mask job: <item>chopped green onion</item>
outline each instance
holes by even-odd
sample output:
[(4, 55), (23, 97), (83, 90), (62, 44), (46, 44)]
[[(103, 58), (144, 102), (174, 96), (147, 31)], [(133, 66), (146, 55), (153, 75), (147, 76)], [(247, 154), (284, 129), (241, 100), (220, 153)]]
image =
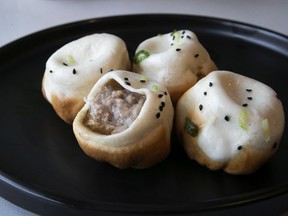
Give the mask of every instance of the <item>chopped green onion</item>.
[(70, 65), (74, 65), (76, 63), (74, 57), (72, 55), (68, 55), (68, 58), (67, 59)]
[(177, 31), (175, 28), (171, 34), (172, 37)]
[(248, 131), (249, 126), (249, 122), (248, 117), (249, 119), (249, 114), (247, 110), (248, 109), (242, 109), (239, 116), (238, 123), (241, 128), (246, 131)]
[(148, 81), (148, 78), (145, 76), (141, 76), (140, 78), (140, 82), (144, 82)]
[(152, 88), (153, 91), (158, 91), (159, 89), (158, 85), (153, 85)]
[[(181, 33), (179, 31), (175, 30), (171, 33), (171, 35), (173, 38), (173, 45), (171, 46), (175, 47), (175, 46), (177, 47), (181, 45), (181, 44), (185, 41), (181, 40)], [(179, 51), (181, 50), (176, 50)]]
[(265, 141), (268, 142), (270, 141), (270, 134), (269, 123), (268, 119), (264, 119), (263, 121), (262, 119), (262, 124), (261, 124), (264, 137)]
[(134, 59), (133, 58), (135, 64), (138, 64), (145, 59), (149, 57), (150, 53), (149, 52), (144, 50), (141, 50), (139, 51), (135, 54)]
[(173, 32), (172, 36), (175, 36), (175, 40), (178, 41), (179, 41), (179, 40), (181, 36), (179, 31), (174, 31), (176, 32)]
[(185, 132), (186, 132), (193, 137), (196, 137), (198, 134), (198, 129), (196, 125), (187, 117), (185, 119), (185, 123), (184, 128)]

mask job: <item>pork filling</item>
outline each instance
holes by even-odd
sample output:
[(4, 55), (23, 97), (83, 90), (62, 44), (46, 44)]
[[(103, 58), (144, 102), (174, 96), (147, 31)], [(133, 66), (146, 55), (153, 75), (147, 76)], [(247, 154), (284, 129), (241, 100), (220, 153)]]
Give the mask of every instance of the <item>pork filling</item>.
[(113, 80), (114, 81), (109, 81), (106, 85), (102, 87), (97, 95), (93, 100), (87, 113), (83, 121), (84, 125), (95, 132), (107, 135), (121, 132), (128, 128), (138, 116), (144, 103), (147, 97), (138, 93), (132, 92), (128, 90), (123, 88), (120, 84)]

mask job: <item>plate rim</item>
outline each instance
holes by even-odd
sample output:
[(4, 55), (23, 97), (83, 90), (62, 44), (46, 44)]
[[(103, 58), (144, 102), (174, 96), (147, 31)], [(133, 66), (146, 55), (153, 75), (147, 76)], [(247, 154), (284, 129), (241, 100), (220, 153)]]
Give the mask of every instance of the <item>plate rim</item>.
[(109, 16), (94, 17), (83, 19), (79, 19), (81, 20), (67, 22), (48, 27), (38, 30), (32, 32), (28, 34), (15, 39), (7, 43), (0, 46), (0, 50), (9, 46), (13, 45), (18, 42), (40, 34), (53, 31), (64, 28), (68, 28), (74, 26), (91, 23), (100, 22), (106, 21), (110, 19), (125, 18), (129, 19), (130, 18), (150, 16), (161, 17), (165, 17), (163, 16), (169, 17), (173, 16), (178, 17), (189, 17), (194, 19), (205, 20), (212, 22), (223, 23), (235, 24), (240, 26), (244, 26), (257, 29), (272, 34), (277, 37), (280, 37), (284, 39), (288, 40), (288, 36), (283, 33), (258, 25), (248, 23), (234, 19), (229, 19), (220, 17), (212, 16), (198, 15), (188, 14), (182, 13), (184, 14), (170, 13), (140, 13), (138, 14), (113, 15)]
[[(145, 14), (140, 14), (118, 15), (90, 18), (49, 27), (32, 33), (12, 41), (0, 47), (0, 55), (2, 51), (4, 54), (10, 47), (16, 46), (26, 40), (52, 32), (67, 28), (77, 28), (77, 26), (91, 24), (97, 22), (107, 22), (107, 20), (114, 20), (118, 18), (124, 19), (129, 19), (137, 17), (144, 17), (148, 16), (161, 17), (170, 17), (172, 16), (186, 18), (188, 17), (193, 19), (206, 20), (210, 22), (225, 23), (257, 29), (288, 41), (288, 36), (278, 32), (259, 26), (239, 21), (216, 17), (208, 16), (184, 14), (164, 13), (149, 13)], [(77, 202), (82, 201), (68, 198), (60, 195), (55, 196), (54, 194), (47, 191), (42, 191), (38, 188), (32, 185), (27, 184), (26, 182), (20, 181), (11, 176), (0, 169), (0, 184), (5, 184), (14, 187), (22, 192), (27, 192), (31, 195), (49, 202), (53, 205), (53, 203), (77, 207)], [(220, 205), (212, 206), (211, 209), (216, 209), (222, 206), (227, 207), (231, 207), (251, 203), (280, 195), (288, 192), (288, 183), (276, 187), (278, 188), (275, 191), (275, 187), (270, 187), (263, 190), (245, 194), (237, 195), (232, 203), (228, 204), (224, 204), (220, 202)], [(139, 207), (147, 206), (147, 204), (139, 205), (122, 203), (120, 204), (108, 202), (114, 207), (118, 205), (121, 210), (123, 206), (127, 206), (139, 209), (144, 209)], [(158, 204), (149, 206), (153, 209), (162, 211), (163, 209)], [(189, 210), (188, 204), (179, 204), (177, 208), (185, 206)], [(108, 205), (105, 201), (102, 205)], [(203, 210), (200, 204), (199, 210)], [(252, 198), (257, 194), (257, 198)], [(239, 199), (244, 202), (239, 203)], [(242, 200), (248, 197), (246, 201)], [(171, 208), (175, 208), (174, 204)], [(167, 204), (164, 208), (167, 209)], [(5, 198), (1, 193), (0, 195)], [(68, 200), (70, 202), (64, 202)], [(210, 200), (214, 202), (216, 200)]]

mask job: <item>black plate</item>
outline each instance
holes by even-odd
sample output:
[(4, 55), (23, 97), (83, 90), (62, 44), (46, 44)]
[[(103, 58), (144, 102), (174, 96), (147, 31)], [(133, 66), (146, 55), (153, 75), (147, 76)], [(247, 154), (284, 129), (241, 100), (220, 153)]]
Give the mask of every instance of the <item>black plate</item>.
[[(276, 198), (285, 196), (288, 191), (288, 173), (286, 167), (288, 163), (288, 134), (286, 129), (279, 149), (268, 163), (255, 173), (247, 176), (233, 176), (220, 171), (211, 171), (188, 159), (179, 144), (175, 141), (170, 156), (162, 162), (151, 168), (143, 170), (128, 169), (120, 170), (109, 165), (95, 161), (86, 156), (79, 147), (70, 126), (63, 122), (44, 99), (41, 93), (41, 83), (46, 61), (51, 54), (67, 42), (91, 33), (105, 32), (117, 35), (125, 41), (132, 56), (138, 44), (149, 37), (162, 33), (170, 32), (176, 29), (190, 29), (196, 33), (200, 41), (206, 48), (220, 69), (231, 70), (259, 80), (274, 88), (282, 100), (286, 114), (288, 106), (286, 95), (288, 91), (285, 79), (288, 67), (288, 37), (258, 27), (220, 19), (193, 16), (161, 14), (163, 15), (142, 15), (111, 17), (87, 20), (55, 27), (24, 37), (5, 46), (0, 49), (0, 96), (1, 100), (0, 113), (0, 195), (14, 203), (34, 212), (51, 215), (57, 213), (65, 214), (90, 213), (166, 213), (170, 212), (187, 213), (202, 211), (214, 211), (218, 209), (242, 209), (246, 206), (269, 202)], [(281, 202), (277, 201), (278, 209), (285, 210), (288, 199), (284, 197)]]

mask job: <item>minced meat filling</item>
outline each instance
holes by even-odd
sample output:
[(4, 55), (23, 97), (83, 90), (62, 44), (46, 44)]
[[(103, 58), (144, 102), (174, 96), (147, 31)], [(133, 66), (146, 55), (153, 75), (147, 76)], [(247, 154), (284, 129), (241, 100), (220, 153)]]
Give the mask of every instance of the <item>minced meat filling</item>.
[(102, 88), (92, 102), (83, 123), (87, 127), (96, 132), (108, 135), (118, 133), (128, 128), (137, 117), (146, 99), (146, 96), (128, 90), (124, 88), (114, 81), (114, 82), (104, 86)]

